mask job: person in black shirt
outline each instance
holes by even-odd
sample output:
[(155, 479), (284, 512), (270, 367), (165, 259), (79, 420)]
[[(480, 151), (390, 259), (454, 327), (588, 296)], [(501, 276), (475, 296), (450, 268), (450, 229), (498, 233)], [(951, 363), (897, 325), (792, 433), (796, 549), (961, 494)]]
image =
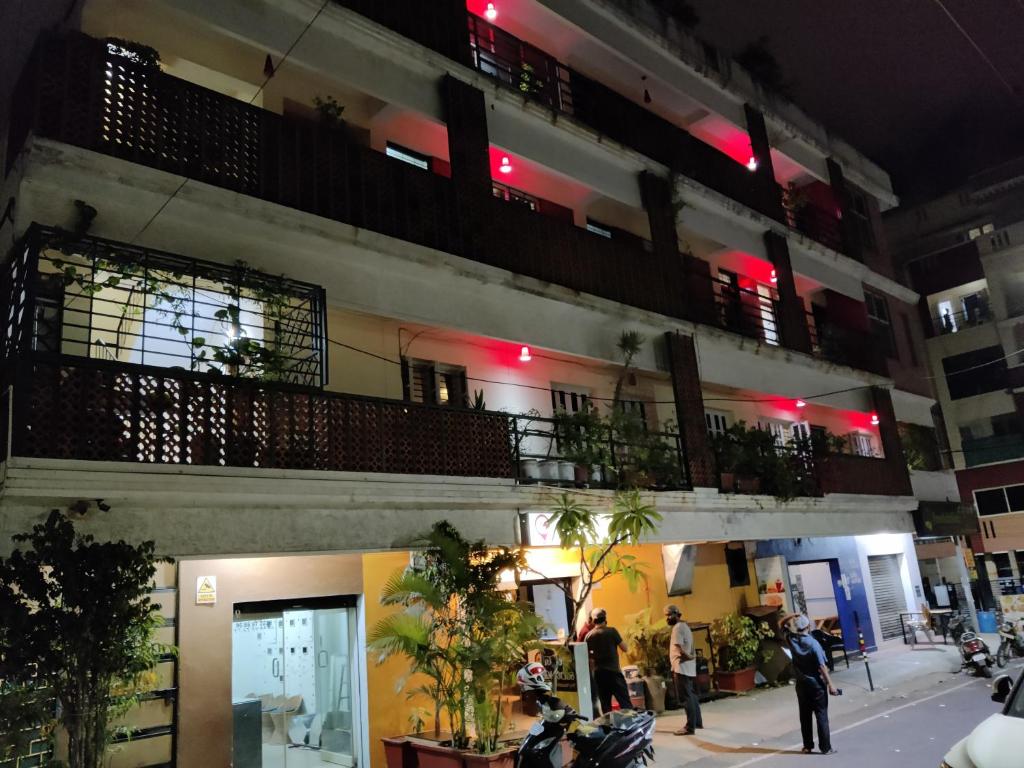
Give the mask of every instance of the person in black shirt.
[(817, 721), (818, 745), (822, 754), (831, 754), (835, 752), (831, 744), (828, 714), (828, 696), (840, 693), (830, 679), (825, 654), (820, 644), (810, 634), (812, 622), (803, 614), (790, 614), (781, 619), (791, 656), (796, 678), (796, 685), (804, 753), (813, 753), (814, 741), (812, 718)]
[(590, 615), (595, 627), (585, 636), (591, 661), (592, 675), (603, 713), (610, 712), (613, 696), (623, 710), (632, 708), (625, 679), (620, 666), (618, 651), (627, 652), (627, 648), (618, 630), (608, 625), (606, 611), (602, 609), (595, 609)]

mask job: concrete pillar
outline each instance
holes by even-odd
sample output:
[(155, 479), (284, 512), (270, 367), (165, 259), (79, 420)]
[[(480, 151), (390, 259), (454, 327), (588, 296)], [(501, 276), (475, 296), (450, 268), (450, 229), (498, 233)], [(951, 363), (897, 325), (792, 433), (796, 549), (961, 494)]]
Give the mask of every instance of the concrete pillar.
[(957, 541), (956, 546), (957, 574), (963, 591), (969, 619), (969, 624), (977, 629), (977, 611), (972, 592), (970, 577), (966, 565), (961, 545)]
[(688, 254), (680, 254), (675, 210), (672, 199), (673, 193), (671, 182), (645, 170), (639, 177), (641, 198), (648, 215), (652, 244), (655, 255), (665, 264), (682, 262), (683, 284), (673, 288), (684, 294), (686, 303), (685, 317), (695, 322), (712, 323), (714, 315), (714, 294), (710, 276), (710, 267), (707, 262)]
[(667, 332), (665, 337), (679, 429), (683, 437), (691, 483), (695, 487), (718, 487), (718, 480), (707, 432), (699, 371), (693, 338), (676, 332)]
[(841, 216), (840, 225), (841, 236), (844, 254), (860, 262), (864, 261), (863, 250), (855, 216), (852, 210), (852, 198), (841, 167), (833, 158), (827, 158), (827, 165), (829, 176), (829, 182), (835, 197), (838, 202)]
[(806, 353), (811, 353), (811, 341), (806, 311), (803, 301), (796, 293), (795, 282), (787, 241), (784, 237), (772, 231), (763, 234), (767, 253), (775, 271), (776, 279), (775, 287), (779, 296), (777, 320), (782, 341), (787, 348)]
[(878, 417), (878, 428), (886, 462), (892, 467), (893, 478), (902, 478), (901, 487), (893, 487), (887, 490), (894, 495), (913, 495), (910, 479), (899, 433), (891, 397), (889, 390), (879, 387), (872, 387), (872, 396), (875, 412)]
[(772, 217), (781, 222), (785, 221), (784, 211), (782, 205), (781, 189), (776, 182), (771, 154), (771, 146), (763, 113), (755, 107), (745, 103), (744, 108), (752, 154), (758, 160), (758, 167), (754, 174), (761, 188), (766, 210)]

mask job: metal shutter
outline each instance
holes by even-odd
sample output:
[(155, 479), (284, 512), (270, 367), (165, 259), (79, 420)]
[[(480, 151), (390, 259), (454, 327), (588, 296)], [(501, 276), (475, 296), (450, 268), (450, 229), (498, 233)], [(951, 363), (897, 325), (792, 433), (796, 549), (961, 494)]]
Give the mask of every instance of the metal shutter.
[(900, 619), (899, 613), (907, 611), (906, 601), (900, 574), (898, 555), (869, 556), (868, 562), (873, 588), (876, 609), (883, 639), (889, 639), (901, 636)]

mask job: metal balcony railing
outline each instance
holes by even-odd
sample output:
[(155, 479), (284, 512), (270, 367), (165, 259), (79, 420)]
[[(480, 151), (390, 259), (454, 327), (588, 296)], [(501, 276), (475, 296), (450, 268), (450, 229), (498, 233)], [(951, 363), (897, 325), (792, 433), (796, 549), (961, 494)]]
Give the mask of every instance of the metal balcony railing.
[(780, 345), (782, 341), (778, 320), (778, 308), (779, 302), (776, 292), (772, 289), (753, 290), (739, 287), (719, 278), (712, 278), (712, 288), (714, 292), (717, 323), (725, 329), (766, 342), (771, 345)]
[(840, 217), (835, 213), (808, 201), (797, 201), (794, 195), (789, 189), (780, 187), (787, 225), (829, 248), (838, 252), (844, 252)]
[(993, 319), (987, 304), (982, 304), (971, 310), (967, 311), (947, 312), (932, 317), (933, 332), (937, 335), (942, 335), (954, 333), (970, 328), (979, 326), (988, 323)]
[(818, 319), (809, 309), (806, 314), (812, 350), (814, 355), (830, 362), (851, 367), (885, 376), (889, 376), (888, 365), (883, 349), (871, 332), (844, 327)]

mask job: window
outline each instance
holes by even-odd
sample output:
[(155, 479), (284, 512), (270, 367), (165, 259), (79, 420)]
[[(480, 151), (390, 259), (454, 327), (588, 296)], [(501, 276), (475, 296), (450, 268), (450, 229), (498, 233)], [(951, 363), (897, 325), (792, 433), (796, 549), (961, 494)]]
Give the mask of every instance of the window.
[(757, 428), (768, 432), (774, 437), (776, 445), (781, 447), (787, 445), (791, 438), (791, 430), (792, 426), (790, 422), (773, 419), (758, 419)]
[(851, 212), (854, 216), (861, 243), (871, 249), (876, 249), (876, 241), (871, 219), (871, 213), (868, 201), (865, 195), (851, 189), (850, 193), (851, 203)]
[(988, 223), (981, 226), (972, 228), (968, 230), (968, 237), (971, 241), (977, 239), (984, 234), (991, 234), (994, 230), (994, 226), (992, 223)]
[(539, 210), (539, 203), (538, 199), (521, 191), (500, 183), (492, 181), (492, 193), (494, 197), (505, 201), (521, 205), (535, 212)]
[(975, 503), (977, 507), (979, 515), (983, 516), (1000, 515), (1010, 512), (1008, 496), (1005, 488), (994, 488), (996, 489), (978, 490), (974, 491)]
[(553, 384), (551, 392), (553, 412), (579, 413), (588, 407), (589, 399), (589, 390), (570, 386)]
[(731, 413), (719, 410), (705, 409), (705, 417), (708, 435), (713, 436), (725, 434), (732, 421), (732, 417)]
[(865, 291), (865, 303), (873, 334), (880, 344), (888, 357), (896, 357), (895, 342), (887, 301), (884, 296)]
[(387, 142), (385, 154), (390, 157), (425, 170), (429, 170), (431, 158), (427, 156), (393, 143)]
[(868, 433), (858, 432), (851, 432), (848, 436), (848, 442), (851, 451), (854, 455), (866, 457), (877, 457), (877, 452), (875, 446), (875, 441), (874, 436)]
[(647, 425), (645, 405), (643, 401), (631, 400), (620, 400), (619, 407), (623, 412), (632, 416), (645, 426)]
[(725, 557), (730, 583), (730, 587), (738, 587), (750, 585), (750, 579), (748, 562), (746, 556), (745, 546), (741, 545), (727, 545), (725, 549)]
[(405, 399), (411, 402), (439, 405), (449, 405), (457, 407), (468, 407), (469, 403), (466, 373), (463, 367), (426, 361), (402, 358), (403, 387)]
[(996, 568), (997, 578), (1012, 578), (1013, 574), (1010, 560), (1010, 556), (1008, 552), (995, 552), (991, 554), (992, 561)]
[(1007, 364), (1001, 346), (993, 346), (944, 358), (942, 364), (951, 399), (959, 399), (982, 394), (1007, 388), (1008, 384)]

